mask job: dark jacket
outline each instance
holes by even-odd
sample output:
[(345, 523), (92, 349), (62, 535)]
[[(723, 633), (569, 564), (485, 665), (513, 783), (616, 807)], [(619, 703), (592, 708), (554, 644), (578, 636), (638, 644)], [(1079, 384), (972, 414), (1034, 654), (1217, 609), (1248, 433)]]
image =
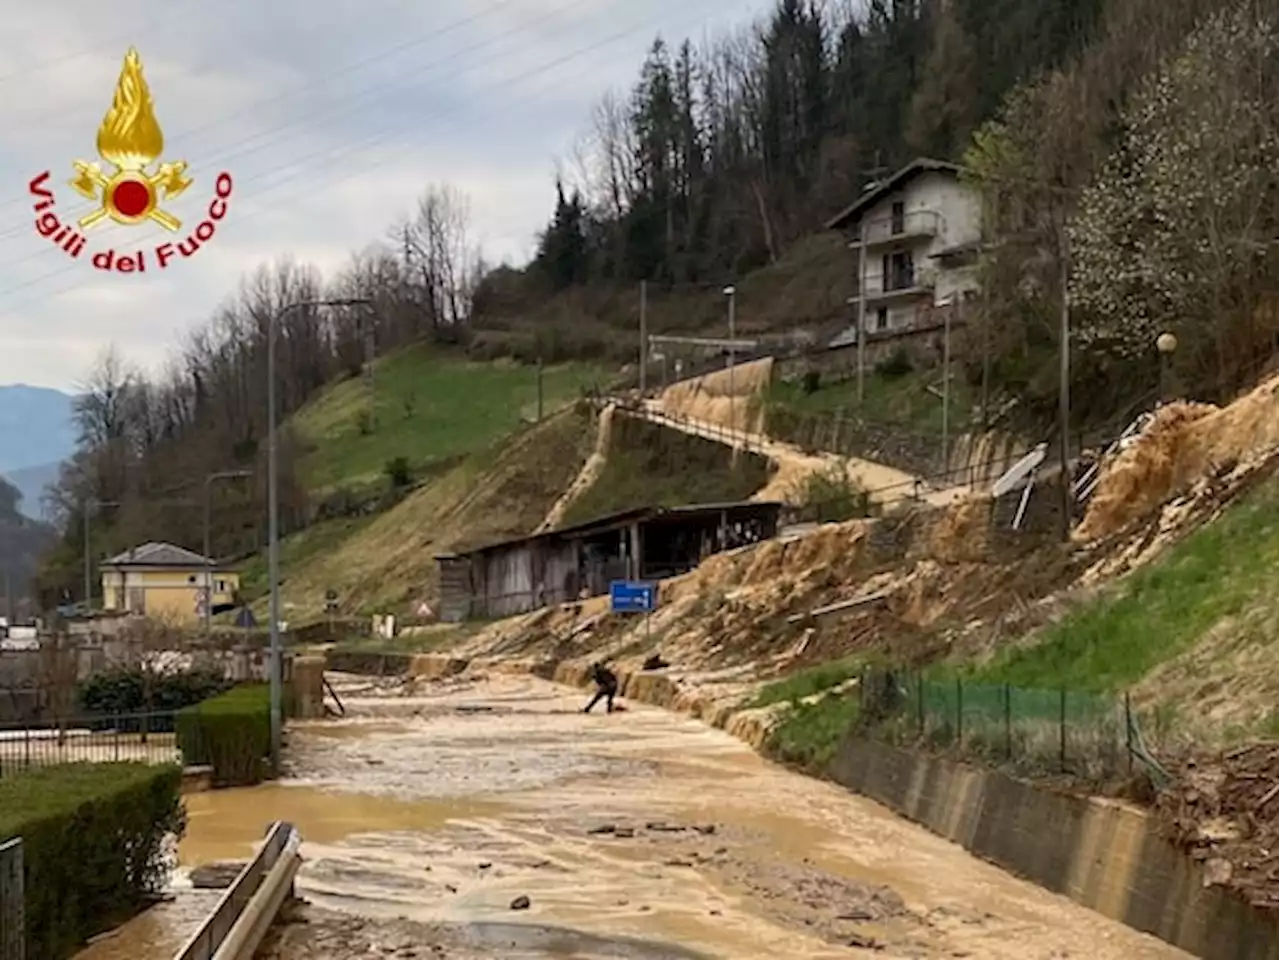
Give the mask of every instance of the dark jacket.
[(618, 683), (616, 675), (607, 668), (598, 664), (593, 666), (591, 676), (596, 685), (602, 689), (616, 689)]

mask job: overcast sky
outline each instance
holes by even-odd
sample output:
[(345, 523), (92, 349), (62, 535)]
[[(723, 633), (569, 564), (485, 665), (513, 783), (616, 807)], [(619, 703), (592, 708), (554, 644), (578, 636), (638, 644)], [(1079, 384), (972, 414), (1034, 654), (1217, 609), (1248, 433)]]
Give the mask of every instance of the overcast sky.
[[(525, 261), (553, 203), (554, 164), (584, 126), (592, 104), (609, 86), (630, 86), (653, 35), (700, 38), (749, 19), (765, 5), (763, 0), (460, 0), (447, 4), (408, 0), (222, 0), (218, 3), (60, 1), (10, 5), (0, 44), (0, 380), (71, 389), (110, 342), (139, 364), (155, 370), (189, 328), (202, 323), (245, 273), (286, 252), (329, 271), (381, 236), (431, 182), (448, 182), (470, 194), (473, 232), (491, 260)], [(184, 222), (176, 237), (153, 224), (126, 228), (107, 221), (85, 232), (86, 251), (77, 261), (35, 231), (29, 181), (48, 169), (57, 214), (72, 222), (97, 206), (72, 191), (73, 160), (97, 161), (96, 138), (129, 45), (138, 47), (165, 139), (164, 160), (187, 160), (194, 185), (163, 207)], [(185, 237), (200, 221), (223, 168), (235, 177), (229, 210), (213, 239), (191, 258), (158, 270), (151, 252), (146, 274), (128, 276), (94, 270), (88, 257), (104, 249), (153, 251), (157, 244)]]

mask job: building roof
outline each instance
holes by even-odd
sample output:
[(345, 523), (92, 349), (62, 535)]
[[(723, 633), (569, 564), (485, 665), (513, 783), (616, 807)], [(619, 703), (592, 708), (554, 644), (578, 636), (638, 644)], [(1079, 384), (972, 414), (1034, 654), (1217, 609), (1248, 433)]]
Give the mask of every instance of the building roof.
[(958, 176), (964, 168), (952, 162), (920, 157), (915, 159), (887, 178), (871, 184), (854, 202), (825, 223), (826, 229), (841, 229), (857, 221), (864, 211), (918, 175), (927, 172), (943, 172)]
[(748, 500), (735, 502), (696, 504), (671, 507), (650, 506), (621, 511), (565, 527), (487, 544), (467, 551), (438, 554), (436, 559), (450, 559), (474, 555), (542, 540), (563, 539), (577, 539), (625, 526), (631, 523), (663, 519), (685, 519), (725, 512), (741, 512), (758, 513), (779, 512), (783, 506), (781, 502)]
[(147, 542), (104, 561), (103, 566), (115, 567), (134, 566), (189, 568), (200, 568), (215, 565), (215, 561), (196, 552), (165, 542)]

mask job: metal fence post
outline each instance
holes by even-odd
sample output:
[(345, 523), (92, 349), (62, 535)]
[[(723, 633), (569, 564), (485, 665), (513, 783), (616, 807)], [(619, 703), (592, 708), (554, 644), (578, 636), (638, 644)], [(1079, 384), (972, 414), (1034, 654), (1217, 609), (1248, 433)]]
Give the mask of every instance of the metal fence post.
[(1005, 747), (1006, 761), (1012, 758), (1011, 714), (1011, 690), (1010, 686), (1007, 682), (1004, 686), (1004, 715), (1005, 737)]
[(24, 960), (26, 953), (23, 844), (21, 837), (15, 837), (0, 843), (0, 960)]
[(1124, 712), (1125, 732), (1126, 752), (1128, 772), (1132, 775), (1133, 769), (1133, 756), (1134, 752), (1133, 741), (1133, 726), (1131, 708), (1130, 692), (1126, 689), (1124, 696)]
[(925, 730), (924, 693), (924, 682), (922, 673), (916, 673), (917, 700), (917, 705), (918, 727), (919, 734), (922, 738)]
[(1060, 708), (1059, 712), (1060, 730), (1059, 758), (1060, 762), (1060, 772), (1066, 772), (1066, 757), (1067, 753), (1066, 738), (1066, 712), (1067, 692), (1065, 686), (1060, 689)]
[(962, 746), (963, 744), (963, 681), (957, 677), (956, 684), (956, 742)]

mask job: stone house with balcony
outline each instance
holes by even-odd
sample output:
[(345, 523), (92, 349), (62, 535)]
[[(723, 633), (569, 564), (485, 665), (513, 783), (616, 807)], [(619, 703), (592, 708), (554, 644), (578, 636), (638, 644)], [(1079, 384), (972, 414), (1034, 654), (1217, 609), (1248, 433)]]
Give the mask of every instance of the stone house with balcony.
[(869, 186), (858, 199), (826, 223), (827, 228), (843, 232), (854, 259), (855, 293), (850, 299), (854, 324), (838, 336), (831, 346), (857, 343), (857, 318), (861, 315), (868, 340), (886, 336), (932, 331), (941, 325), (941, 310), (953, 310), (977, 292), (976, 262), (981, 240), (981, 201), (977, 189), (961, 180), (961, 166), (945, 161), (917, 158), (887, 178)]

